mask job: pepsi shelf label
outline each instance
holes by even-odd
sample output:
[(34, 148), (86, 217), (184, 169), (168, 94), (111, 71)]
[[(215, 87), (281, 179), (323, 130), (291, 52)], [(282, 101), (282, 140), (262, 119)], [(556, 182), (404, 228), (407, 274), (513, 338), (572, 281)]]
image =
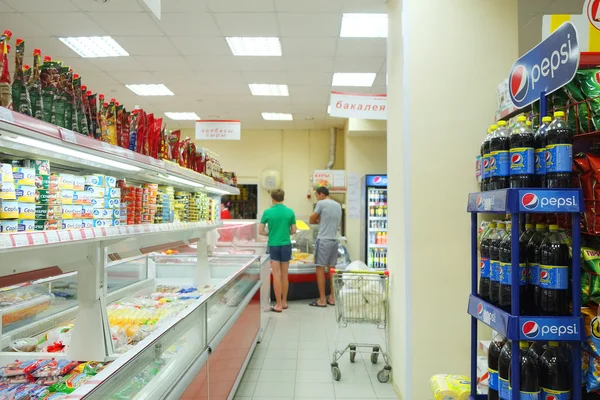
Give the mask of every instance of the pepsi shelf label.
[(386, 175), (367, 175), (366, 178), (366, 185), (368, 186), (383, 187), (387, 187), (388, 185), (388, 179)]
[(496, 308), (475, 296), (471, 295), (468, 307), (468, 314), (476, 318), (483, 323), (505, 336), (508, 336), (508, 325), (509, 315), (501, 310)]
[(582, 341), (581, 318), (577, 317), (541, 317), (537, 318), (533, 317), (520, 317), (519, 324), (520, 340), (555, 341)]
[(567, 21), (543, 41), (520, 58), (514, 63), (509, 76), (509, 91), (512, 102), (518, 108), (522, 108), (538, 100), (542, 92), (549, 95), (572, 80), (579, 65), (580, 53), (576, 28), (571, 22)]
[(583, 207), (580, 200), (580, 192), (576, 190), (519, 190), (518, 199), (519, 197), (519, 203), (518, 207), (520, 212), (534, 212), (538, 213), (545, 212), (562, 212), (566, 213), (573, 212), (582, 212)]
[(469, 194), (467, 212), (502, 212), (506, 211), (507, 200), (507, 191), (503, 190), (501, 191), (493, 191), (478, 193), (473, 193)]

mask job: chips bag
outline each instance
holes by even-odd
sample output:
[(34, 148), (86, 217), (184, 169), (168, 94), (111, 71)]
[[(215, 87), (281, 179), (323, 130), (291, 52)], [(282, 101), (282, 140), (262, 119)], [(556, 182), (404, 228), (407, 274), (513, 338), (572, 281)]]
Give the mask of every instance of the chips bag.
[(57, 392), (70, 393), (72, 392), (92, 378), (92, 375), (88, 375), (84, 373), (80, 373), (74, 371), (64, 377), (64, 379), (48, 388), (49, 392)]
[(131, 113), (126, 111), (123, 113), (122, 128), (122, 147), (126, 149), (129, 149), (130, 143), (130, 139), (131, 117)]
[(108, 121), (107, 119), (108, 115), (109, 103), (104, 102), (99, 113), (99, 124), (100, 128), (101, 136), (100, 140), (107, 143), (110, 143), (110, 135), (108, 127)]
[(580, 87), (583, 93), (588, 100), (587, 101), (590, 107), (592, 123), (594, 130), (600, 130), (600, 69), (593, 68), (595, 69), (586, 69), (578, 70), (576, 76)]
[(8, 42), (12, 36), (11, 31), (7, 30), (0, 36), (0, 102), (0, 106), (5, 107), (9, 107), (12, 99), (11, 94), (11, 79), (10, 77), (8, 56), (10, 49)]
[(90, 116), (90, 136), (92, 136), (96, 139), (100, 139), (101, 137), (99, 129), (98, 121), (97, 94), (92, 94), (92, 91), (87, 91), (86, 96), (88, 103), (89, 112)]
[(107, 140), (102, 140), (108, 143), (115, 145), (117, 145), (117, 119), (116, 102), (115, 98), (111, 98), (110, 102), (108, 106), (106, 114), (107, 128), (108, 128), (107, 133)]
[(22, 39), (17, 39), (16, 43), (15, 58), (15, 68), (12, 89), (12, 96), (13, 110), (25, 115), (31, 116), (31, 103), (28, 91), (27, 81), (25, 75), (23, 61), (24, 59), (25, 43)]
[(119, 102), (115, 102), (116, 118), (116, 144), (121, 147), (125, 147), (123, 145), (122, 126), (123, 118), (123, 114), (124, 110), (123, 105), (119, 104)]
[(137, 136), (138, 128), (138, 122), (140, 113), (140, 109), (136, 109), (132, 111), (130, 121), (129, 140), (129, 144), (128, 148), (132, 151), (136, 151)]
[(168, 159), (174, 162), (178, 163), (179, 159), (179, 149), (181, 130), (176, 130), (178, 131), (174, 131), (169, 134), (169, 142)]
[(34, 118), (42, 120), (44, 118), (43, 107), (43, 99), (42, 84), (40, 76), (41, 60), (41, 49), (34, 49), (33, 56), (33, 67), (30, 78), (28, 82), (28, 89), (31, 101), (32, 115)]
[(145, 123), (144, 128), (145, 126), (144, 133), (144, 139), (142, 144), (143, 146), (142, 154), (152, 156), (152, 148), (154, 132), (154, 114), (147, 114)]
[(81, 78), (77, 73), (73, 77), (73, 84), (72, 88), (73, 98), (73, 121), (74, 131), (78, 132), (86, 136), (89, 136), (89, 132), (86, 113), (84, 104), (82, 91)]

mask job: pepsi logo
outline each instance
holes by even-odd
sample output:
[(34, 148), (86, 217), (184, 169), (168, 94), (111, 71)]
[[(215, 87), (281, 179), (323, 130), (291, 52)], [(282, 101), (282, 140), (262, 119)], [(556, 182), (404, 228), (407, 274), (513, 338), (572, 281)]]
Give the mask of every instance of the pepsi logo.
[(559, 400), (557, 396), (551, 394), (547, 394), (545, 398), (545, 400)]
[(522, 197), (521, 202), (523, 207), (528, 210), (533, 210), (537, 208), (539, 204), (539, 200), (537, 196), (533, 193), (527, 193)]
[(523, 324), (522, 328), (522, 332), (525, 337), (529, 339), (531, 339), (535, 338), (539, 335), (540, 331), (540, 328), (536, 321), (528, 321)]
[(549, 272), (544, 270), (540, 272), (540, 279), (545, 281), (549, 280), (550, 276)]
[(484, 159), (483, 163), (484, 169), (489, 167), (489, 161), (488, 159)]
[(489, 161), (489, 166), (491, 167), (495, 166), (496, 162), (496, 158), (495, 157), (491, 157)]
[(600, 29), (600, 0), (587, 0), (587, 6), (584, 6), (584, 10), (587, 10), (587, 16), (589, 21), (596, 29)]
[(479, 303), (477, 309), (477, 313), (480, 317), (483, 313), (484, 309), (484, 307), (482, 303)]
[(546, 151), (545, 156), (545, 160), (546, 162), (550, 162), (552, 160), (552, 156), (550, 152), (548, 151)]
[(482, 260), (480, 263), (480, 269), (483, 271), (485, 267), (485, 264)]
[(522, 271), (521, 275), (522, 275), (523, 278), (526, 278), (528, 276), (528, 272), (527, 269), (523, 268)]
[(520, 154), (514, 154), (511, 158), (512, 165), (513, 164), (519, 164), (523, 162), (523, 156)]
[(529, 87), (529, 76), (526, 67), (522, 65), (517, 65), (513, 70), (510, 76), (509, 81), (509, 85), (512, 97), (518, 102), (524, 100), (527, 95)]
[(376, 184), (378, 184), (382, 182), (382, 178), (379, 176), (378, 176), (374, 178), (373, 181)]
[(476, 201), (476, 205), (477, 209), (481, 209), (483, 205), (483, 197), (480, 193), (477, 197)]
[(537, 165), (541, 164), (541, 160), (539, 155), (536, 154), (534, 158), (534, 161), (536, 165)]

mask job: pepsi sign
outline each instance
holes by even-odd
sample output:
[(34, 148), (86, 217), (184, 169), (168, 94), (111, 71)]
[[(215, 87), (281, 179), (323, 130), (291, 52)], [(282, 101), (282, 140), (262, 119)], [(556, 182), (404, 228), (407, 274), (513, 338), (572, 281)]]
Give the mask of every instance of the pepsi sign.
[(571, 22), (567, 21), (543, 41), (516, 61), (511, 70), (509, 77), (509, 91), (512, 102), (518, 108), (524, 107), (536, 101), (540, 98), (541, 93), (550, 94), (563, 86), (572, 80), (579, 65), (580, 53), (577, 36), (577, 30)]
[(366, 178), (366, 185), (368, 186), (383, 187), (387, 187), (388, 183), (388, 179), (386, 175), (367, 175)]
[(580, 318), (574, 317), (550, 318), (538, 318), (520, 317), (520, 340), (560, 340), (577, 341), (581, 340), (581, 322)]
[(575, 190), (562, 191), (558, 190), (519, 190), (519, 210), (522, 212), (581, 212), (582, 208), (579, 199), (579, 193)]

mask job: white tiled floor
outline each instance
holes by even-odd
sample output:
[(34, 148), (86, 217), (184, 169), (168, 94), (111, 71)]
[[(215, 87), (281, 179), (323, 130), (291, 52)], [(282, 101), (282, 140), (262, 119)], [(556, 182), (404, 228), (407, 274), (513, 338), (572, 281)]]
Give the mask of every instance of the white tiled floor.
[[(247, 370), (237, 391), (235, 399), (244, 400), (264, 400), (295, 399), (332, 400), (355, 399), (365, 400), (397, 398), (391, 383), (379, 383), (376, 375), (383, 367), (383, 360), (381, 356), (377, 365), (370, 364), (370, 353), (358, 354), (354, 365), (349, 360), (349, 354), (345, 354), (338, 362), (342, 376), (339, 382), (334, 381), (330, 370), (331, 356), (335, 347), (336, 325), (334, 307), (322, 308), (308, 307), (309, 301), (289, 302), (289, 309), (280, 314), (272, 313), (270, 322), (262, 341), (257, 346)], [(372, 325), (357, 325), (341, 330), (338, 348), (342, 348), (351, 342), (360, 342), (384, 344), (383, 332)]]

